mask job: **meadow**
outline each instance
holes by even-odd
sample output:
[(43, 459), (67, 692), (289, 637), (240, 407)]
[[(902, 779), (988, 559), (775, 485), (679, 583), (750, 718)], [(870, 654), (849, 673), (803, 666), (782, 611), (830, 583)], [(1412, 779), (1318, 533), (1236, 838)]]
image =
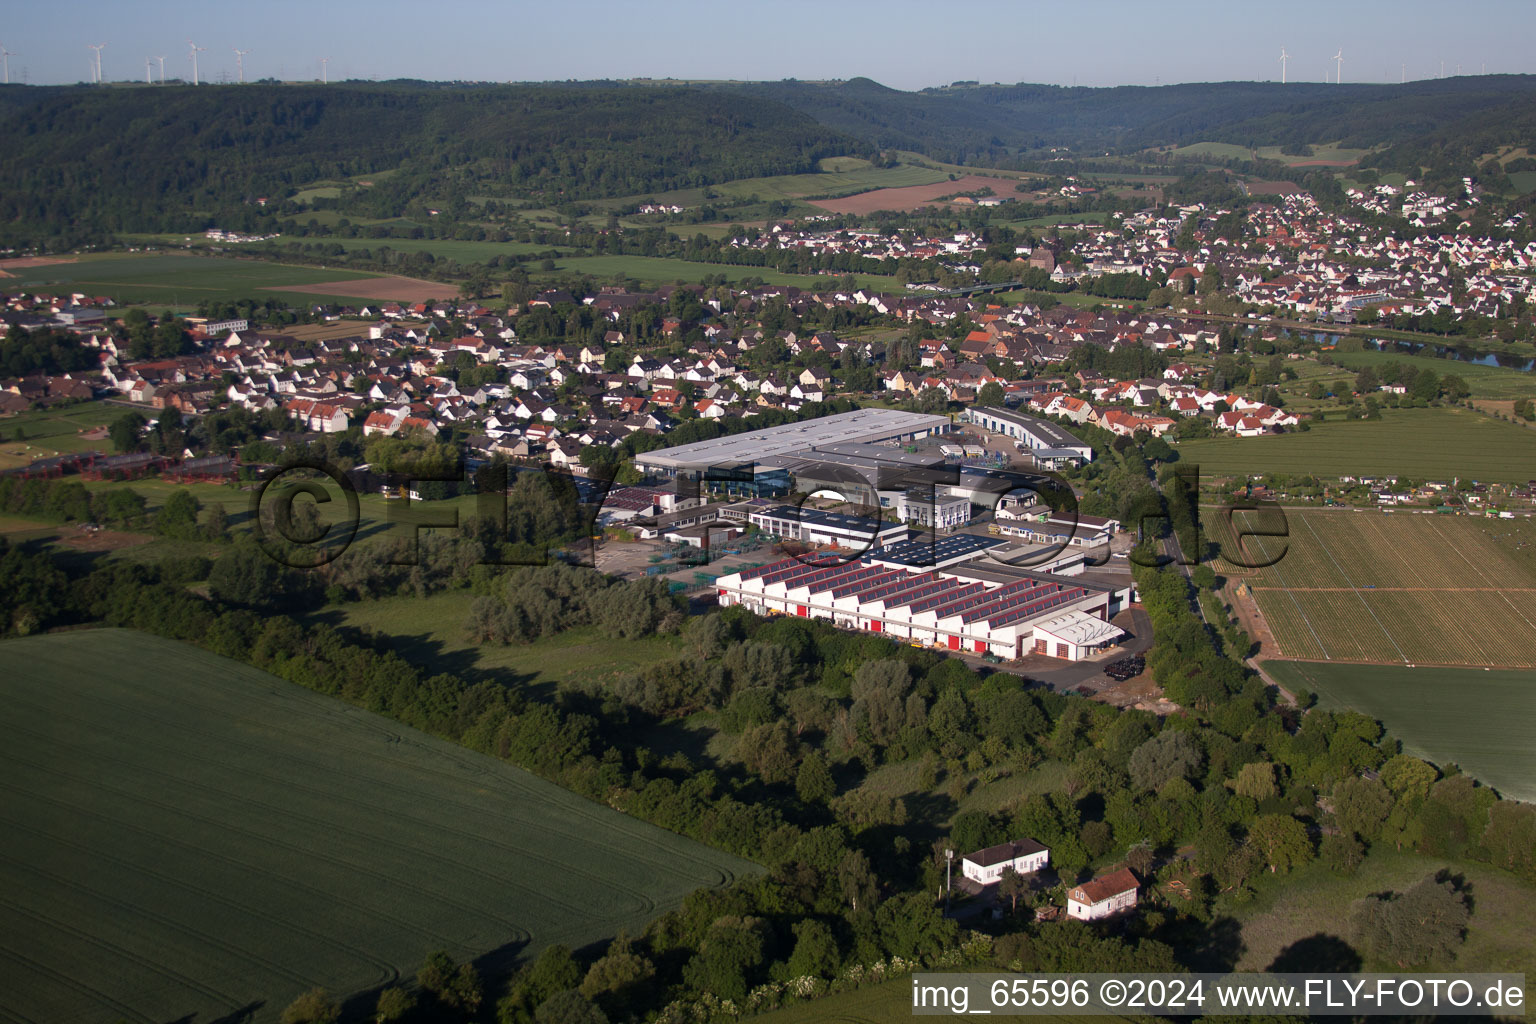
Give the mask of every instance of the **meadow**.
[[(1217, 558), (1214, 568), (1247, 584), (1278, 648), (1277, 657), (1307, 660), (1536, 669), (1536, 655), (1528, 640), (1536, 631), (1536, 527), (1531, 521), (1342, 510), (1308, 510), (1286, 509), (1287, 537), (1247, 537), (1239, 548), (1230, 527), (1267, 528), (1275, 524), (1274, 514), (1238, 513), (1230, 524), (1221, 514), (1203, 514), (1202, 525), (1230, 558)], [(1275, 564), (1248, 570), (1239, 563), (1264, 560)]]
[(8, 844), (0, 863), (0, 934), (28, 936), (24, 950), (11, 945), (0, 959), (0, 1016), (17, 1020), (273, 1020), (295, 995), (317, 984), (341, 995), (364, 993), (409, 976), (432, 949), (498, 966), (556, 942), (576, 947), (643, 924), (699, 887), (722, 884), (755, 866), (584, 800), (532, 775), (196, 648), (124, 630), (87, 630), (0, 643), (0, 685), (9, 709), (0, 816)]
[[(89, 450), (109, 451), (112, 443), (105, 438), (85, 438), (82, 433), (107, 425), (135, 407), (128, 404), (98, 400), (78, 404), (31, 410), (0, 420), (0, 469), (24, 466), (36, 459)], [(156, 411), (145, 407), (138, 410), (148, 418), (153, 418)]]
[(1177, 446), (1183, 464), (1198, 465), (1206, 476), (1257, 476), (1271, 473), (1328, 477), (1347, 475), (1403, 476), (1442, 481), (1522, 482), (1536, 478), (1536, 448), (1525, 428), (1463, 408), (1444, 407), (1419, 409), (1383, 409), (1380, 420), (1344, 420), (1341, 413), (1331, 411), (1324, 422), (1314, 424), (1310, 430), (1250, 438), (1220, 437), (1180, 441)]
[(660, 635), (637, 640), (622, 640), (607, 636), (595, 627), (572, 628), (529, 645), (481, 645), (470, 642), (464, 630), (475, 595), (466, 591), (452, 591), (424, 597), (399, 597), (344, 604), (316, 614), (315, 619), (338, 626), (367, 629), (392, 636), (391, 648), (413, 664), (439, 666), (444, 670), (471, 676), (484, 675), (504, 684), (547, 686), (569, 683), (599, 684), (618, 675), (683, 652), (679, 637)]
[(1314, 144), (1312, 155), (1291, 155), (1282, 153), (1280, 146), (1263, 146), (1256, 149), (1228, 143), (1202, 142), (1172, 150), (1172, 155), (1176, 157), (1208, 157), (1216, 159), (1250, 160), (1256, 154), (1261, 159), (1277, 161), (1293, 166), (1348, 165), (1355, 163), (1371, 151), (1364, 149), (1348, 149), (1329, 144)]
[[(1504, 971), (1529, 975), (1536, 971), (1536, 924), (1528, 911), (1536, 900), (1536, 888), (1508, 873), (1480, 863), (1429, 858), (1377, 845), (1355, 873), (1340, 877), (1319, 860), (1289, 874), (1282, 885), (1258, 887), (1258, 898), (1235, 913), (1242, 927), (1236, 971), (1265, 971), (1289, 945), (1320, 934), (1349, 939), (1345, 922), (1352, 901), (1384, 890), (1403, 891), (1427, 875), (1444, 868), (1461, 877), (1475, 904), (1465, 941), (1453, 963), (1429, 965), (1457, 970)], [(1367, 968), (1397, 970), (1390, 964), (1366, 964)]]
[(113, 254), (83, 255), (74, 262), (15, 269), (11, 277), (0, 282), (4, 290), (70, 291), (109, 297), (120, 305), (149, 304), (186, 308), (203, 301), (235, 301), (268, 293), (296, 305), (307, 305), (316, 301), (346, 301), (344, 288), (336, 296), (283, 291), (286, 286), (332, 284), (379, 276), (365, 272), (284, 265), (259, 260), (174, 253)]
[(1265, 672), (1289, 690), (1305, 689), (1317, 695), (1321, 708), (1351, 708), (1382, 722), (1407, 753), (1441, 765), (1455, 763), (1469, 775), (1511, 797), (1526, 801), (1536, 800), (1536, 758), (1530, 740), (1536, 733), (1536, 672), (1453, 668), (1356, 665), (1306, 661), (1271, 660), (1263, 662)]
[(1352, 390), (1355, 376), (1359, 370), (1368, 367), (1377, 370), (1386, 365), (1398, 364), (1431, 371), (1439, 375), (1453, 375), (1461, 377), (1467, 384), (1473, 398), (1509, 399), (1536, 396), (1536, 374), (1515, 369), (1429, 356), (1399, 354), (1394, 352), (1370, 350), (1354, 351), (1339, 350), (1330, 354), (1337, 367), (1321, 367), (1329, 378), (1337, 381), (1348, 390)]

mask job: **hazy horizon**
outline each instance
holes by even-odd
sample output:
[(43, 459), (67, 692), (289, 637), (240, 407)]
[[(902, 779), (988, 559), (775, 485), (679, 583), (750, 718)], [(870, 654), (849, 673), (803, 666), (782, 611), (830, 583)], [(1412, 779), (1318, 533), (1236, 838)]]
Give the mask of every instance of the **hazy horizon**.
[[(1088, 11), (1068, 5), (980, 0), (943, 7), (903, 0), (819, 4), (803, 0), (742, 0), (725, 8), (698, 0), (627, 6), (608, 0), (575, 0), (560, 6), (449, 0), (429, 10), (395, 0), (314, 4), (275, 0), (257, 10), (169, 0), (153, 12), (100, 0), (65, 0), (13, 10), (0, 33), (12, 84), (58, 85), (92, 81), (93, 44), (100, 44), (103, 81), (145, 81), (147, 59), (163, 56), (166, 79), (192, 79), (189, 39), (199, 45), (198, 78), (206, 84), (237, 80), (237, 47), (242, 49), (245, 79), (321, 80), (323, 57), (330, 80), (409, 79), (446, 82), (612, 80), (830, 81), (866, 77), (904, 92), (966, 81), (1100, 87), (1281, 80), (1280, 49), (1289, 53), (1285, 77), (1295, 83), (1332, 81), (1343, 50), (1342, 84), (1381, 84), (1457, 75), (1536, 73), (1536, 57), (1524, 43), (1536, 34), (1536, 6), (1514, 0), (1470, 0), (1451, 13), (1424, 0), (1346, 4), (1301, 0), (1285, 8), (1197, 1), (1176, 9), (1154, 10), (1122, 0), (1108, 0)], [(159, 79), (160, 62), (150, 59), (150, 72)]]

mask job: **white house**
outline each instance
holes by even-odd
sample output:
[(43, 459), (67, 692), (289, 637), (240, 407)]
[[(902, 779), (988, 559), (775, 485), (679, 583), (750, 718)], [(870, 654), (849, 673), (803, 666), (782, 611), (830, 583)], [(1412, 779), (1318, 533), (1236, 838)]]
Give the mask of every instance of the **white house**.
[(1048, 864), (1049, 856), (1048, 849), (1034, 840), (1025, 838), (1004, 843), (965, 855), (962, 860), (962, 875), (982, 885), (989, 885), (999, 881), (1005, 871), (1010, 868), (1022, 875), (1040, 870)]
[(1069, 890), (1067, 901), (1067, 916), (1083, 920), (1097, 920), (1134, 908), (1137, 903), (1138, 879), (1127, 867), (1095, 879)]

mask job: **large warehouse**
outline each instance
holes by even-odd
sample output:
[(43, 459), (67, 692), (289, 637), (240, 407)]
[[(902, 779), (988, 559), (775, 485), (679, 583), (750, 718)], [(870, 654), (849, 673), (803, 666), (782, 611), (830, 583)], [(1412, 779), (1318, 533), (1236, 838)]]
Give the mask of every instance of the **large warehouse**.
[(1056, 424), (1011, 410), (994, 407), (973, 407), (965, 410), (961, 415), (964, 421), (1007, 436), (1027, 447), (1039, 463), (1053, 466), (1081, 464), (1092, 460), (1093, 454), (1090, 446)]
[(748, 468), (771, 457), (802, 455), (820, 447), (856, 443), (903, 442), (945, 432), (951, 427), (948, 417), (877, 408), (867, 408), (639, 454), (634, 461), (640, 469), (670, 475), (702, 473), (710, 469)]
[(783, 614), (827, 619), (839, 626), (884, 634), (924, 645), (1014, 659), (1033, 652), (1076, 662), (1117, 641), (1124, 633), (1108, 621), (1132, 600), (1132, 589), (1029, 571), (986, 560), (965, 562), (936, 570), (921, 571), (865, 559), (827, 568), (790, 558), (721, 577), (715, 582), (720, 605), (739, 604), (758, 614)]

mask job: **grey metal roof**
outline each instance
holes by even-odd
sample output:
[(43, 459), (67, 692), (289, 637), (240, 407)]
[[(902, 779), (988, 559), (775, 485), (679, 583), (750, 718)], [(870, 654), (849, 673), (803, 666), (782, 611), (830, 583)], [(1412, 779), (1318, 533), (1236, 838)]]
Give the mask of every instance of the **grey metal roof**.
[(1012, 410), (995, 407), (976, 407), (969, 411), (979, 414), (988, 414), (999, 420), (1011, 422), (1048, 442), (1052, 448), (1075, 449), (1087, 447), (1086, 443), (1059, 426), (1049, 421), (1025, 415)]
[[(773, 456), (799, 454), (813, 448), (852, 442), (871, 442), (890, 439), (917, 432), (945, 429), (950, 424), (947, 417), (888, 409), (867, 408), (645, 453), (636, 457), (636, 463), (644, 467), (671, 471), (700, 470), (712, 466), (750, 463)], [(904, 454), (893, 450), (892, 457)]]

